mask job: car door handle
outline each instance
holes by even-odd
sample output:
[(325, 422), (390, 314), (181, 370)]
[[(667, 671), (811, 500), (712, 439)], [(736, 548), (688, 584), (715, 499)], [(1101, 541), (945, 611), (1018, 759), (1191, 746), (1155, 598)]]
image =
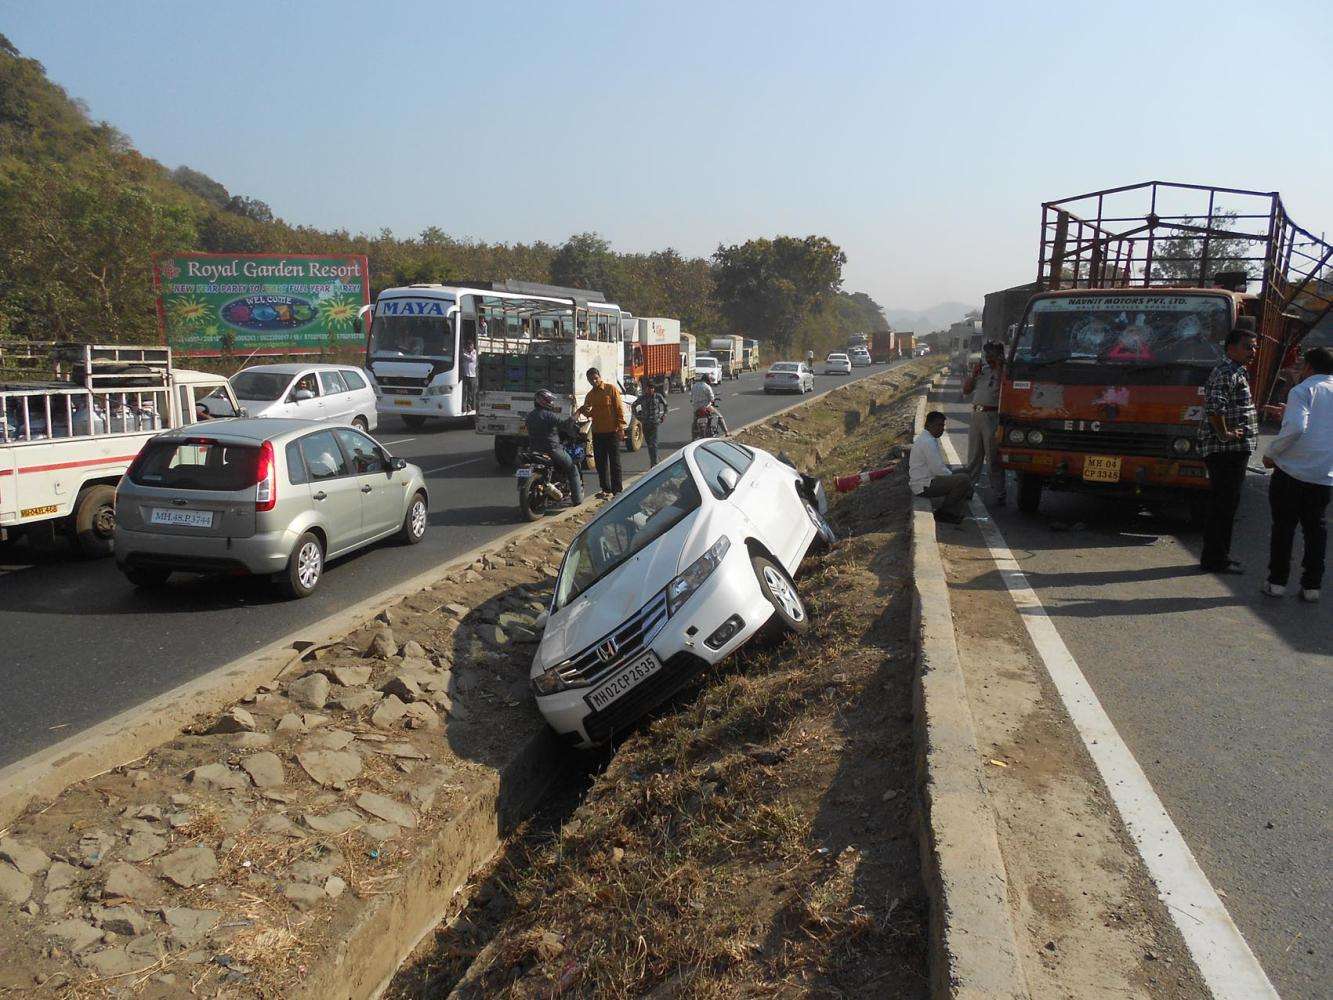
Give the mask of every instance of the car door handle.
[(364, 494), (372, 492), (373, 487), (370, 485), (363, 485), (361, 488), (361, 492)]
[(320, 491), (312, 496), (312, 499), (316, 501), (321, 501), (326, 499), (327, 495), (324, 491)]

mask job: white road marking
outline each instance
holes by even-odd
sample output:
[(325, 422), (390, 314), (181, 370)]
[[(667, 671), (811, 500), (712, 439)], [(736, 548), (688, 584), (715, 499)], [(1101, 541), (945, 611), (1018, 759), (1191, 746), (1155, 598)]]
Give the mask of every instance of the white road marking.
[(409, 438), (398, 439), (390, 441), (382, 441), (380, 443), (386, 446), (395, 445), (406, 443), (416, 440), (416, 437), (407, 437)]
[(429, 469), (424, 469), (423, 474), (428, 475), (473, 464), (484, 461), (488, 461), (490, 457), (484, 456), (469, 460), (445, 465)]
[[(972, 511), (993, 558), (1046, 669), (1101, 776), (1137, 848), (1193, 958), (1216, 1000), (1278, 1000), (1276, 991), (1142, 770), (1113, 724), (1011, 552), (980, 498), (973, 498)], [(961, 464), (951, 441), (946, 435), (942, 447), (951, 462)]]

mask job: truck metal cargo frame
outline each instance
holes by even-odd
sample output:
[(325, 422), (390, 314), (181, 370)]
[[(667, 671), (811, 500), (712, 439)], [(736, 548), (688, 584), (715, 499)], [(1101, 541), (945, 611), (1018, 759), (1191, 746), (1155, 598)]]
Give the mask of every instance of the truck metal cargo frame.
[[(1260, 335), (1260, 352), (1255, 364), (1255, 397), (1261, 404), (1269, 402), (1280, 362), (1301, 337), (1333, 308), (1333, 246), (1292, 221), (1278, 193), (1154, 180), (1077, 195), (1044, 203), (1035, 293), (1065, 288), (1194, 287), (1236, 287), (1239, 269), (1250, 282), (1259, 281), (1255, 313)], [(1174, 253), (1183, 238), (1191, 252), (1183, 257)]]

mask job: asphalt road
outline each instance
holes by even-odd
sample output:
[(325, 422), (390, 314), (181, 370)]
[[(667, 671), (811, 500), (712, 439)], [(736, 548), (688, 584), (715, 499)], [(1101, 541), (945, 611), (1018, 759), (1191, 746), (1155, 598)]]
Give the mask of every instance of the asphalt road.
[[(1038, 516), (1022, 516), (1012, 507), (991, 510), (1012, 551), (1119, 732), (1128, 744), (1284, 1000), (1323, 997), (1333, 979), (1328, 934), (1333, 918), (1329, 863), (1330, 823), (1328, 768), (1333, 720), (1333, 580), (1326, 580), (1322, 604), (1266, 598), (1258, 592), (1266, 571), (1269, 530), (1265, 476), (1255, 455), (1238, 519), (1233, 556), (1244, 563), (1246, 575), (1221, 577), (1197, 572), (1200, 538), (1183, 525), (1184, 512), (1158, 514), (1127, 504), (1068, 494), (1045, 494)], [(958, 456), (966, 460), (965, 411), (955, 382), (937, 394), (950, 418), (949, 433)], [(994, 575), (988, 585), (1004, 589)]]
[[(410, 432), (396, 419), (388, 416), (375, 435), (395, 453), (423, 467), (431, 492), (430, 532), (421, 544), (410, 549), (386, 543), (332, 562), (317, 592), (302, 601), (283, 601), (264, 580), (176, 577), (162, 593), (137, 592), (108, 561), (84, 562), (71, 558), (62, 545), (47, 555), (19, 546), (0, 551), (0, 654), (5, 695), (0, 701), (0, 766), (6, 765), (299, 629), (501, 535), (520, 524), (513, 474), (499, 469), (492, 458), (491, 439), (468, 428), (428, 427)], [(761, 375), (753, 372), (720, 387), (722, 409), (730, 426), (734, 427), (786, 407), (798, 399), (792, 395), (764, 395)], [(659, 432), (660, 458), (689, 440), (688, 396), (669, 395), (670, 414)], [(886, 370), (883, 364), (845, 376), (815, 376), (816, 393)], [(622, 456), (626, 476), (647, 469), (647, 449)], [(584, 484), (596, 491), (596, 473), (587, 473)]]

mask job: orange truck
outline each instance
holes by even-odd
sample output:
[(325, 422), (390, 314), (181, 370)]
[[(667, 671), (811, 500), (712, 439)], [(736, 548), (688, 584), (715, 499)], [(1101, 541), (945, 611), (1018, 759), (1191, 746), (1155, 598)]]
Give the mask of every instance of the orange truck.
[(1019, 510), (1037, 512), (1044, 490), (1066, 490), (1133, 498), (1145, 502), (1184, 502), (1198, 517), (1209, 481), (1197, 444), (1207, 377), (1224, 356), (1224, 339), (1240, 315), (1254, 317), (1261, 347), (1249, 378), (1258, 405), (1277, 402), (1279, 365), (1333, 306), (1333, 247), (1291, 222), (1277, 194), (1153, 181), (1044, 204), (1038, 283), (1009, 346), (999, 405), (999, 453), (1003, 467), (1017, 473)]

